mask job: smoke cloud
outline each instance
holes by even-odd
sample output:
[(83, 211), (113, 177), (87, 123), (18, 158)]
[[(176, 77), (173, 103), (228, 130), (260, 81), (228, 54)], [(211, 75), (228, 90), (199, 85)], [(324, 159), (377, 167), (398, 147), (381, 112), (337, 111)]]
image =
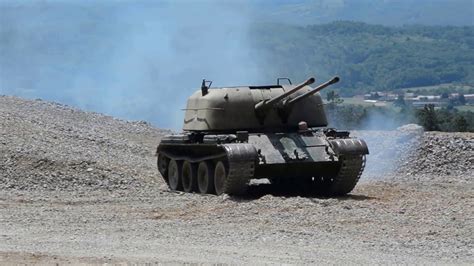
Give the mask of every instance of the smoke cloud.
[(2, 1), (0, 7), (0, 93), (30, 98), (40, 98), (59, 102), (128, 119), (147, 120), (160, 127), (179, 129), (182, 123), (182, 111), (187, 97), (200, 86), (202, 78), (212, 79), (218, 86), (248, 84), (262, 82), (259, 78), (258, 58), (249, 46), (248, 33), (252, 18), (252, 7), (248, 1), (128, 1), (108, 2), (86, 1), (44, 1), (32, 2)]

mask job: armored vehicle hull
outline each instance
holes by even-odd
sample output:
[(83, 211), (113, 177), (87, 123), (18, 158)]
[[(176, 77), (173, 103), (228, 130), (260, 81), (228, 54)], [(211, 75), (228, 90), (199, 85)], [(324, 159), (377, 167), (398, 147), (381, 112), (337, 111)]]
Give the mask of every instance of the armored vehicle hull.
[(368, 154), (368, 148), (363, 140), (350, 138), (348, 132), (339, 132), (331, 130), (308, 130), (304, 132), (249, 133), (206, 135), (193, 133), (167, 136), (161, 142), (157, 150), (159, 171), (172, 190), (183, 190), (187, 192), (240, 194), (245, 193), (250, 179), (267, 178), (274, 183), (285, 184), (292, 183), (310, 185), (317, 191), (329, 195), (343, 195), (350, 192), (356, 184), (365, 166), (365, 154)]
[(337, 82), (337, 77), (313, 89), (307, 86), (315, 81), (311, 78), (299, 85), (282, 85), (235, 87), (210, 89), (204, 80), (200, 91), (195, 92), (188, 100), (182, 134), (168, 135), (162, 139), (157, 149), (159, 171), (171, 190), (182, 190), (186, 192), (197, 192), (205, 194), (244, 194), (251, 179), (268, 178), (272, 183), (283, 185), (294, 183), (309, 187), (321, 193), (329, 195), (343, 195), (348, 193), (354, 188), (365, 166), (365, 155), (369, 153), (366, 143), (362, 140), (351, 138), (348, 132), (325, 128), (328, 124), (319, 90)]

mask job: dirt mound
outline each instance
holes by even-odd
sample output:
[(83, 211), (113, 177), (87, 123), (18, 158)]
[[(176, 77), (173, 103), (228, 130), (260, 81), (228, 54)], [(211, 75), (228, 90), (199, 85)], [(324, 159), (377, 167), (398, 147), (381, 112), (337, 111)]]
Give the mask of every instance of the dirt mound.
[(365, 140), (369, 147), (370, 153), (367, 157), (367, 165), (363, 177), (366, 179), (395, 179), (401, 181), (417, 179), (433, 179), (444, 178), (447, 176), (452, 176), (456, 179), (466, 181), (471, 179), (474, 175), (474, 134), (457, 132), (453, 133), (437, 132), (425, 132), (415, 125), (409, 125), (400, 128), (394, 131), (357, 131), (352, 134)]
[(467, 181), (472, 179), (474, 175), (474, 133), (455, 133), (433, 132), (427, 132), (419, 142), (412, 153), (408, 154), (402, 165), (402, 169), (406, 172), (412, 175), (433, 176), (433, 175), (452, 176), (456, 176)]
[(115, 189), (138, 188), (142, 186), (153, 185), (156, 175), (155, 163), (153, 153), (161, 137), (166, 131), (157, 129), (145, 122), (129, 122), (95, 113), (86, 112), (63, 105), (37, 100), (33, 101), (3, 96), (0, 101), (0, 188), (37, 189), (63, 189), (74, 190), (79, 188), (102, 189)]

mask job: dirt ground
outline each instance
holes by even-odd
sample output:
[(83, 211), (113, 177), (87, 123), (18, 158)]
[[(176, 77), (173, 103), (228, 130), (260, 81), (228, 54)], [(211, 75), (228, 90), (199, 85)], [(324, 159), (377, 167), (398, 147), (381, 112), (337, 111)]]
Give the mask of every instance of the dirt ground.
[(332, 199), (328, 198), (305, 198), (297, 196), (256, 195), (242, 199), (174, 193), (157, 190), (130, 193), (126, 191), (105, 193), (101, 192), (72, 194), (67, 192), (25, 193), (2, 191), (0, 201), (0, 251), (1, 262), (77, 262), (94, 263), (123, 262), (182, 262), (205, 263), (284, 263), (295, 264), (318, 263), (417, 263), (424, 264), (473, 262), (472, 187), (453, 184), (413, 184), (409, 185), (380, 182), (364, 182), (348, 197)]
[[(154, 152), (160, 137), (167, 132), (142, 122), (128, 122), (43, 101), (30, 101), (4, 96), (0, 100), (0, 264), (73, 263), (101, 264), (106, 263), (149, 263), (310, 264), (320, 263), (335, 264), (413, 264), (474, 264), (474, 258), (474, 189), (472, 169), (474, 133), (421, 133), (418, 147), (411, 151), (411, 156), (400, 158), (396, 165), (405, 165), (403, 171), (370, 170), (374, 158), (389, 160), (376, 152), (378, 143), (369, 143), (375, 150), (368, 158), (368, 171), (350, 195), (339, 198), (307, 197), (293, 193), (277, 192), (269, 183), (252, 186), (248, 195), (242, 198), (169, 192), (157, 173)], [(357, 132), (362, 136), (387, 136), (388, 132)]]

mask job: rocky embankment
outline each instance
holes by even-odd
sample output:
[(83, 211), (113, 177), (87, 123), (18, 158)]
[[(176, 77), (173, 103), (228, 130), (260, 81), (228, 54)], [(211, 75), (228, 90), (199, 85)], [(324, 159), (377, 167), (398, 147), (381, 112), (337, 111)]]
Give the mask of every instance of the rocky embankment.
[(396, 181), (436, 180), (448, 176), (453, 176), (456, 181), (471, 181), (474, 176), (474, 134), (459, 132), (455, 133), (437, 132), (423, 132), (423, 128), (417, 125), (412, 124), (403, 126), (393, 131), (357, 131), (352, 134), (367, 141), (370, 150), (370, 154), (367, 158), (367, 166), (364, 175), (366, 179), (373, 180), (391, 178)]
[(133, 263), (156, 262), (186, 263), (333, 264), (393, 264), (473, 263), (474, 210), (473, 179), (474, 133), (423, 132), (415, 125), (407, 125), (396, 131), (358, 131), (353, 134), (367, 140), (371, 153), (367, 158), (367, 168), (360, 182), (349, 196), (340, 198), (323, 198), (276, 194), (268, 190), (244, 198), (169, 192), (157, 173), (154, 152), (161, 136), (167, 133), (144, 122), (129, 122), (44, 101), (0, 96), (0, 263)]
[(56, 190), (101, 189), (139, 189), (143, 186), (155, 186), (156, 169), (154, 159), (154, 150), (160, 138), (166, 131), (157, 129), (144, 122), (130, 122), (121, 120), (95, 113), (89, 113), (58, 104), (39, 100), (27, 101), (12, 97), (0, 97), (0, 188), (25, 190), (36, 189)]

